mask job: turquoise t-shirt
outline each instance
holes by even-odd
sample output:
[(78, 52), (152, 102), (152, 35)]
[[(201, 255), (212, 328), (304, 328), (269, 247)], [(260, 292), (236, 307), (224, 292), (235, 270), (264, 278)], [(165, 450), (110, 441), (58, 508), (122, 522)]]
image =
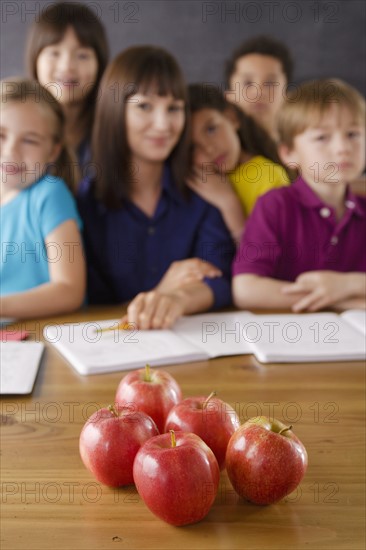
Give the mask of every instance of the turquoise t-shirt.
[[(20, 192), (14, 199), (0, 207), (1, 253), (0, 276), (0, 294), (4, 295), (24, 291), (50, 281), (49, 275), (48, 262), (59, 260), (61, 250), (57, 243), (48, 244), (46, 251), (45, 239), (51, 232), (64, 222), (71, 219), (75, 220), (81, 229), (81, 222), (73, 196), (62, 179), (47, 174), (31, 186)], [(70, 243), (67, 248), (70, 252), (71, 259), (73, 251), (73, 243)]]

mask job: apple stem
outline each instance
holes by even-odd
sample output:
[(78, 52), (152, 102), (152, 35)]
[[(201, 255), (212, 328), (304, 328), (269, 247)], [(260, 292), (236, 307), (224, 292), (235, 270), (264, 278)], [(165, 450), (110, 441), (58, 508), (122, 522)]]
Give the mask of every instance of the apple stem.
[(292, 425), (288, 426), (290, 427), (286, 427), (282, 428), (279, 432), (279, 436), (280, 435), (287, 431), (292, 430)]
[(111, 412), (113, 416), (118, 417), (119, 415), (118, 416), (118, 411), (116, 409), (114, 405), (110, 405), (107, 407), (110, 412)]
[(216, 391), (212, 391), (208, 397), (207, 398), (202, 405), (202, 408), (205, 409), (205, 408), (209, 402), (212, 397), (216, 396)]
[(146, 363), (145, 368), (144, 381), (149, 382), (151, 382), (150, 365)]
[(171, 445), (172, 447), (176, 447), (176, 439), (174, 430), (169, 430), (171, 435)]

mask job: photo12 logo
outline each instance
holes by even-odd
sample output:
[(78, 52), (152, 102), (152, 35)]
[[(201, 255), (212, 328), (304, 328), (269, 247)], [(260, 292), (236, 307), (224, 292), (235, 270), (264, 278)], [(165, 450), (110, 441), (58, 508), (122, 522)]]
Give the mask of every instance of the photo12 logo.
[(49, 324), (44, 329), (43, 334), (47, 341), (53, 344), (58, 342), (62, 339), (69, 343), (73, 343), (78, 340), (93, 344), (100, 342), (102, 338), (110, 338), (110, 342), (117, 343), (121, 342), (126, 343), (139, 343), (137, 336), (138, 330), (134, 323), (128, 323), (122, 326), (117, 320), (112, 324), (102, 325), (98, 322), (91, 321), (86, 323), (78, 323), (59, 325), (61, 324)]
[[(107, 14), (112, 14), (114, 23), (118, 24), (123, 23), (139, 23), (140, 3), (132, 1), (125, 2), (118, 0), (109, 2), (104, 0), (100, 2), (90, 1), (84, 1), (81, 2), (85, 9), (85, 23), (87, 24), (91, 17), (96, 17), (103, 21), (112, 17)], [(52, 3), (48, 2), (44, 5), (43, 2), (26, 0), (24, 1), (14, 0), (16, 1), (3, 1), (0, 3), (1, 7), (1, 19), (2, 23), (17, 20), (23, 23), (39, 22), (41, 16), (45, 14), (51, 23), (58, 17), (57, 11), (52, 11), (52, 17), (48, 15), (47, 10)], [(68, 11), (72, 14), (74, 9), (72, 1), (67, 6)], [(60, 10), (65, 10), (64, 6), (60, 6)], [(56, 6), (58, 2), (53, 2)]]
[(315, 322), (309, 325), (304, 329), (298, 322), (294, 321), (283, 322), (277, 321), (261, 321), (259, 322), (254, 320), (243, 323), (236, 321), (229, 323), (225, 321), (220, 323), (209, 321), (202, 322), (201, 332), (202, 342), (207, 343), (214, 338), (219, 338), (220, 342), (225, 343), (235, 342), (236, 343), (245, 342), (250, 344), (264, 341), (273, 344), (287, 343), (294, 344), (301, 341), (316, 343), (339, 343), (339, 339), (337, 336), (339, 332), (339, 325), (335, 322), (329, 322), (322, 324)]
[(219, 2), (215, 1), (202, 2), (202, 23), (209, 23), (215, 20), (224, 23), (260, 23), (258, 22), (275, 23), (283, 22), (290, 23), (297, 23), (305, 16), (309, 17), (315, 23), (340, 23), (341, 2), (337, 1), (321, 2), (318, 0), (303, 2), (290, 1), (286, 2), (280, 1), (267, 0), (262, 2), (254, 1), (223, 1)]

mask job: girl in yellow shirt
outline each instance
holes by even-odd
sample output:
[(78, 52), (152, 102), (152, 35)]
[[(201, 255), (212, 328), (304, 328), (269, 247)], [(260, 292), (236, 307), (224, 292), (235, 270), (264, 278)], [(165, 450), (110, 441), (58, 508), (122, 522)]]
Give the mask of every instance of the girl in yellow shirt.
[(188, 185), (205, 199), (213, 204), (220, 210), (226, 224), (235, 240), (240, 238), (246, 219), (254, 207), (256, 200), (270, 189), (288, 184), (289, 180), (286, 170), (280, 163), (274, 142), (252, 119), (227, 102), (218, 88), (208, 84), (194, 84), (189, 87), (189, 97), (192, 116), (192, 127), (191, 134), (193, 171)]

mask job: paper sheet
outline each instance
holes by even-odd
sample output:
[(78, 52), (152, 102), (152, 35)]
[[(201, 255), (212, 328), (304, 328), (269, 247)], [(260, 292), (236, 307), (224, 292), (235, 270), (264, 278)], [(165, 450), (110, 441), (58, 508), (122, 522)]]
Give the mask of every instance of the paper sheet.
[(41, 358), (44, 348), (44, 344), (39, 342), (2, 342), (0, 345), (1, 372), (0, 381), (0, 386), (1, 394), (27, 394), (32, 391), (34, 383), (40, 363)]

